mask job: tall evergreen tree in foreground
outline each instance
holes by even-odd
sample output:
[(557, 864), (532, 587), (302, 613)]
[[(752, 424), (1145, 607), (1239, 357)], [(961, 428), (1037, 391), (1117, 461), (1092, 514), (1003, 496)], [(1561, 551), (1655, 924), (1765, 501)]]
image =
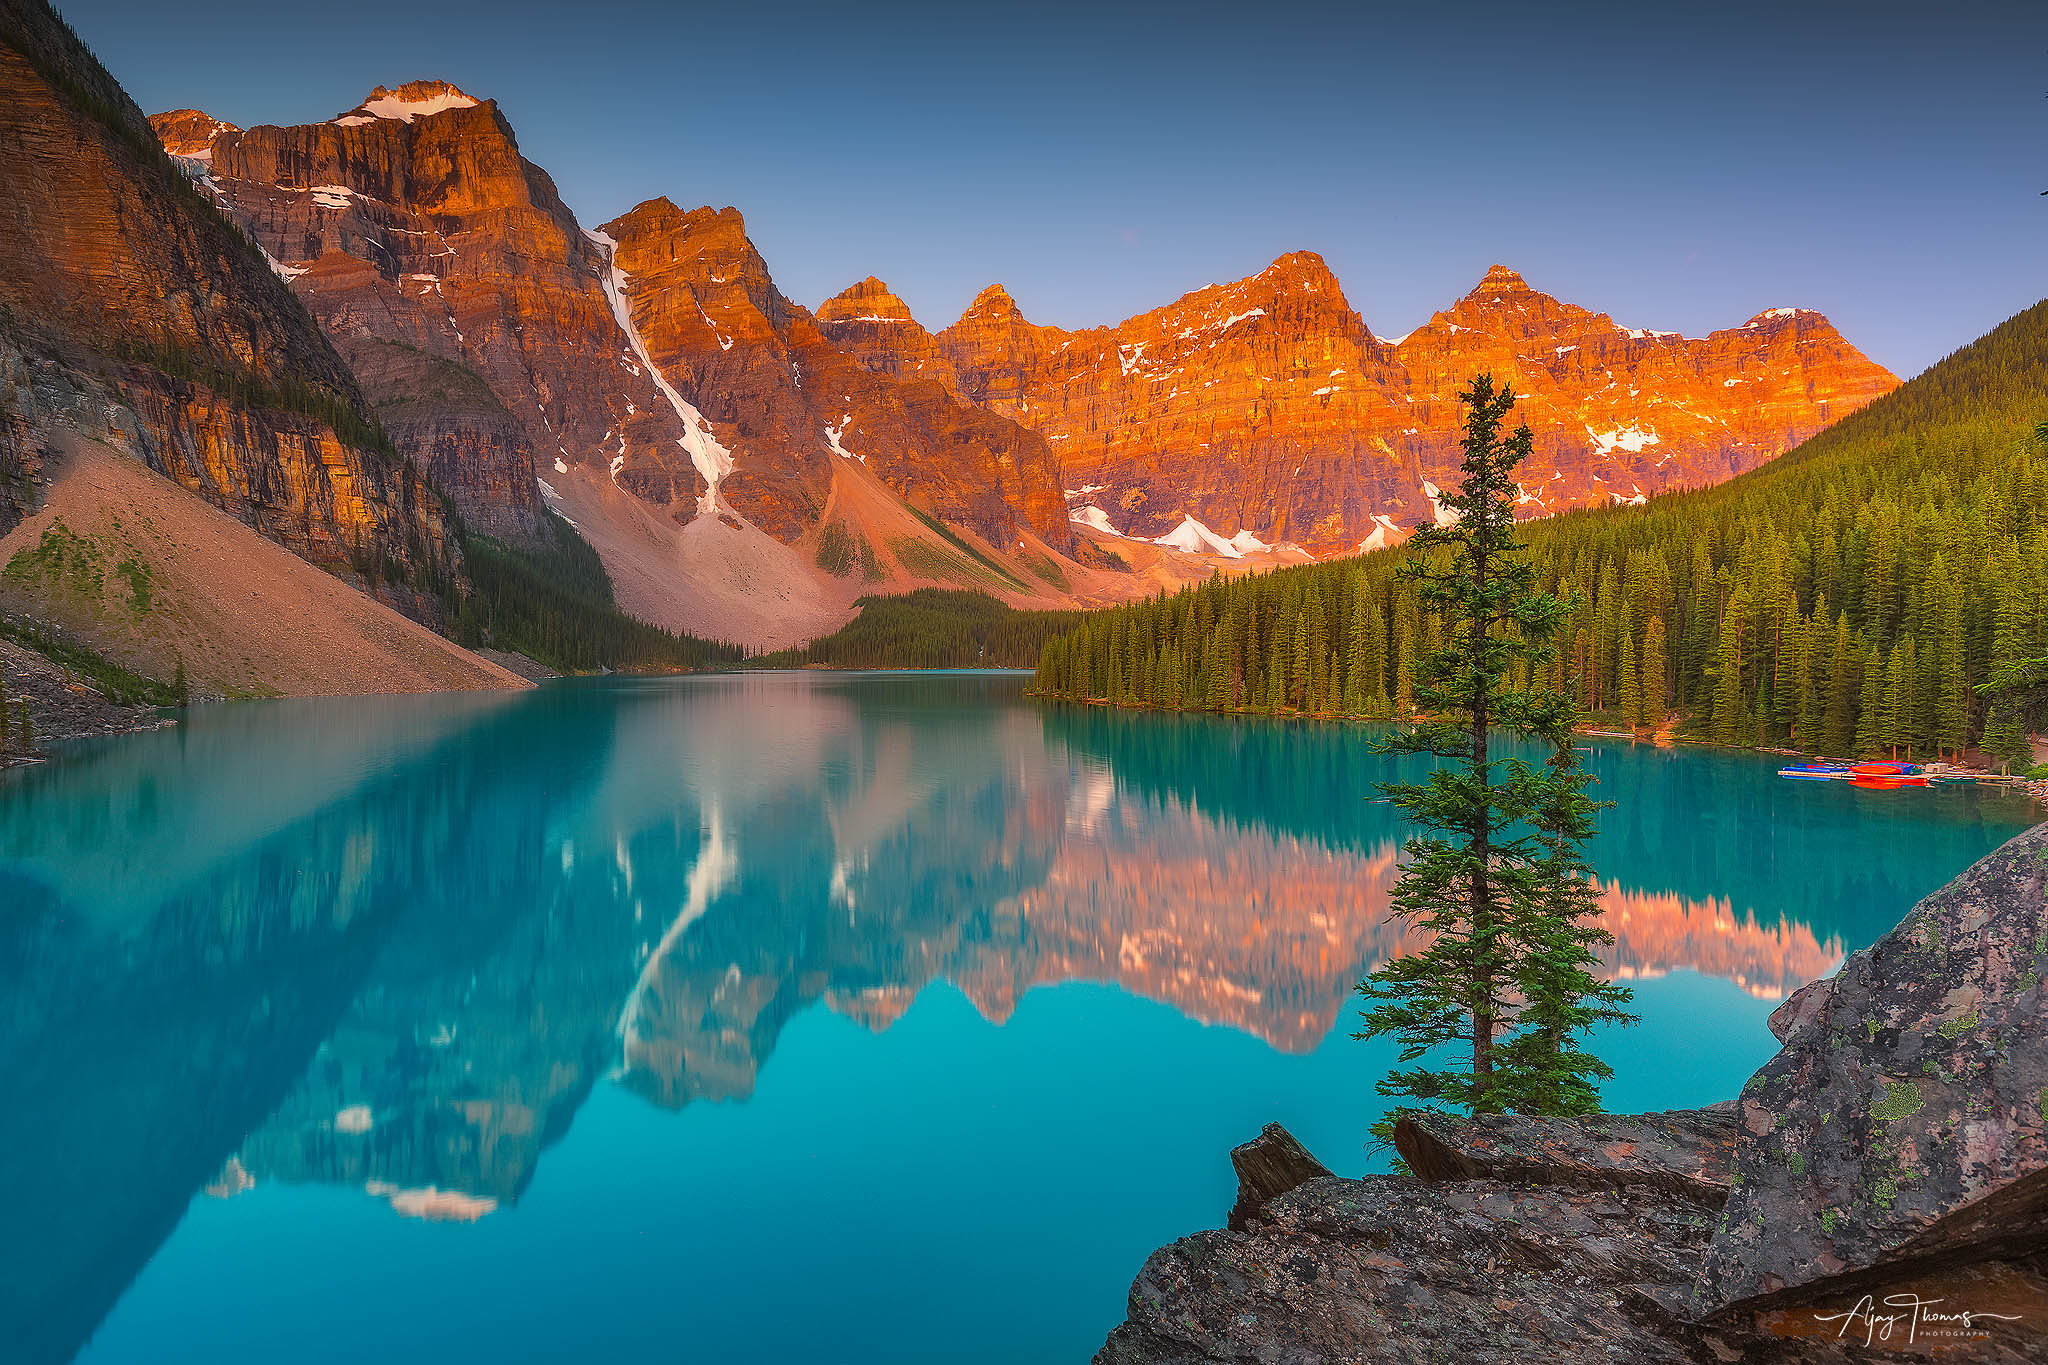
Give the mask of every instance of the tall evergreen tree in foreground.
[[(1595, 902), (1582, 851), (1594, 808), (1571, 746), (1576, 707), (1567, 693), (1546, 685), (1571, 608), (1540, 586), (1514, 535), (1515, 468), (1532, 449), (1528, 427), (1501, 434), (1515, 395), (1483, 374), (1460, 396), (1467, 405), (1462, 486), (1444, 503), (1456, 516), (1448, 525), (1419, 528), (1398, 576), (1439, 628), (1433, 647), (1417, 652), (1408, 670), (1421, 719), (1385, 743), (1383, 753), (1430, 755), (1438, 761), (1424, 782), (1383, 784), (1391, 803), (1427, 832), (1404, 842), (1405, 866), (1392, 896), (1392, 911), (1432, 935), (1423, 952), (1392, 960), (1358, 985), (1368, 1004), (1360, 1037), (1397, 1036), (1403, 1065), (1379, 1083), (1380, 1093), (1423, 1107), (1454, 1106), (1472, 1112), (1587, 1112), (1598, 1104), (1594, 1083), (1607, 1069), (1577, 1043), (1595, 1022), (1623, 1019), (1624, 989), (1604, 986), (1592, 976)], [(1496, 733), (1537, 740), (1558, 756), (1546, 765), (1493, 756)]]

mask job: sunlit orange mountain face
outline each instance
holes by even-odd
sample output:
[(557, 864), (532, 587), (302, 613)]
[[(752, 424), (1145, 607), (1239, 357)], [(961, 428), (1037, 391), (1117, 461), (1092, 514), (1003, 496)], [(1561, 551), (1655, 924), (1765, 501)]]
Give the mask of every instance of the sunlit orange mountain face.
[(782, 643), (845, 618), (859, 592), (927, 584), (981, 588), (1020, 605), (1113, 602), (1211, 573), (1387, 545), (1438, 514), (1440, 490), (1456, 481), (1461, 387), (1483, 369), (1514, 385), (1537, 452), (1521, 472), (1521, 512), (1531, 516), (1712, 483), (1765, 461), (1898, 383), (1809, 309), (1775, 308), (1699, 339), (1629, 325), (1541, 293), (1503, 265), (1406, 337), (1377, 336), (1320, 256), (1306, 251), (1117, 324), (1076, 331), (1036, 325), (1001, 286), (991, 286), (950, 326), (928, 331), (883, 281), (869, 277), (811, 311), (781, 293), (737, 209), (685, 209), (659, 197), (600, 227), (582, 225), (494, 103), (434, 80), (383, 89), (324, 124), (241, 129), (191, 108), (153, 117), (164, 146), (256, 241), (329, 334), (402, 447), (420, 457), (472, 524), (516, 542), (539, 539), (541, 507), (554, 506), (599, 549), (627, 607), (650, 620), (763, 644)]

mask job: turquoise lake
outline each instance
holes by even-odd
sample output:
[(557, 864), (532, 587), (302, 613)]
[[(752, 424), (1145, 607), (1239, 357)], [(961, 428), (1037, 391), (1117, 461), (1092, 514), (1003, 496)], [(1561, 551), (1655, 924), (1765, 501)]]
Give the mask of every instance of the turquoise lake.
[[(80, 1362), (829, 1361), (837, 1365), (1085, 1361), (1121, 1316), (1128, 1284), (1153, 1247), (1222, 1221), (1235, 1189), (1226, 1151), (1278, 1119), (1340, 1173), (1374, 1168), (1366, 1137), (1392, 1047), (1354, 1042), (1356, 977), (1414, 939), (1385, 917), (1399, 831), (1372, 785), (1392, 772), (1365, 729), (1036, 707), (1016, 675), (807, 674), (562, 682), (524, 694), (253, 703), (197, 709), (179, 729), (79, 746), (0, 783), (0, 1161), (8, 1186), (0, 1251), (0, 1339), (16, 1362)], [(1764, 1020), (1779, 999), (1890, 928), (1910, 905), (2037, 817), (2030, 802), (1968, 785), (1887, 792), (1778, 780), (1767, 756), (1588, 740), (1605, 810), (1595, 850), (1616, 972), (1634, 980), (1640, 1025), (1605, 1036), (1611, 1110), (1667, 1109), (1728, 1098), (1775, 1049)]]

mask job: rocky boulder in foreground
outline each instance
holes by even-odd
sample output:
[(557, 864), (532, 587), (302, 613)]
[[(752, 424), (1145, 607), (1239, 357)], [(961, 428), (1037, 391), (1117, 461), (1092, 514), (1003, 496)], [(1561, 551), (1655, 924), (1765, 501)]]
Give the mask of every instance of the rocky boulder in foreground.
[(1786, 1002), (1770, 1020), (1785, 1047), (1743, 1089), (1733, 1192), (1701, 1274), (1701, 1309), (1803, 1301), (1869, 1287), (1910, 1269), (2048, 1252), (2048, 1013), (2041, 980), (2048, 971), (2048, 823), (2018, 836), (1919, 904), (1895, 930)]
[(1472, 1365), (1613, 1361), (1764, 1365), (1857, 1360), (2048, 1362), (2048, 1037), (2044, 1037), (2042, 976), (2048, 973), (2048, 824), (2015, 838), (1919, 905), (1895, 931), (1786, 1003), (1771, 1020), (1786, 1047), (1732, 1102), (1701, 1111), (1567, 1120), (1505, 1116), (1401, 1123), (1395, 1143), (1415, 1176), (1330, 1176), (1277, 1125), (1232, 1155), (1242, 1183), (1230, 1230), (1197, 1233), (1153, 1254), (1132, 1286), (1127, 1316), (1095, 1358), (1099, 1365), (1236, 1362), (1312, 1365), (1444, 1362)]

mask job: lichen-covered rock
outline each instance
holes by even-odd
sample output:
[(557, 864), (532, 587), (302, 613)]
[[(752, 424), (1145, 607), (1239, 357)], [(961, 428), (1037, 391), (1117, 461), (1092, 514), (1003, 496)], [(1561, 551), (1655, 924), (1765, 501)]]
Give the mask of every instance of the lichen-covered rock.
[(1400, 1120), (1393, 1135), (1396, 1149), (1417, 1177), (1426, 1181), (1486, 1179), (1591, 1189), (1640, 1185), (1699, 1200), (1718, 1208), (1727, 1196), (1737, 1131), (1733, 1104), (1706, 1109), (1632, 1116), (1600, 1115), (1579, 1119), (1494, 1115)]
[[(1816, 1309), (1737, 1311), (1703, 1322), (1692, 1313), (1692, 1285), (1712, 1234), (1714, 1206), (1699, 1196), (1723, 1147), (1723, 1113), (1692, 1112), (1601, 1119), (1584, 1139), (1567, 1132), (1576, 1121), (1506, 1118), (1428, 1139), (1466, 1162), (1514, 1165), (1515, 1178), (1316, 1177), (1264, 1202), (1236, 1229), (1195, 1234), (1153, 1254), (1131, 1287), (1127, 1315), (1095, 1357), (1096, 1365), (1498, 1365), (1690, 1362), (1697, 1365), (1819, 1365), (1879, 1358), (1896, 1362), (1964, 1361), (2011, 1365), (2042, 1359), (2039, 1325), (2048, 1319), (2048, 1275), (2040, 1258), (1952, 1267), (1902, 1281), (1889, 1290), (1978, 1315), (1971, 1321), (1905, 1321), (1897, 1304), (1859, 1306), (1854, 1296)], [(1623, 1132), (1647, 1157), (1640, 1173), (1605, 1146)]]
[(1896, 929), (1848, 961), (1835, 977), (1792, 998), (1773, 1019), (1786, 1047), (1744, 1087), (1734, 1180), (1721, 1229), (1704, 1264), (1698, 1294), (1702, 1311), (1777, 1302), (1806, 1302), (1955, 1263), (2027, 1257), (2048, 1248), (2048, 1018), (2041, 979), (2048, 970), (2048, 824), (2012, 839), (1917, 906)]
[(1237, 1199), (1229, 1215), (1227, 1227), (1241, 1231), (1273, 1200), (1311, 1180), (1326, 1177), (1333, 1173), (1316, 1160), (1296, 1138), (1278, 1123), (1268, 1123), (1258, 1137), (1233, 1149), (1229, 1156), (1240, 1181)]
[[(1109, 1335), (1095, 1365), (1535, 1365), (1659, 1365), (1810, 1365), (1868, 1359), (1862, 1322), (1783, 1313), (1696, 1324), (1685, 1312), (1690, 1281), (1711, 1234), (1712, 1213), (1692, 1198), (1642, 1184), (1592, 1189), (1474, 1180), (1434, 1184), (1398, 1177), (1309, 1181), (1270, 1203), (1243, 1231), (1202, 1232), (1154, 1253), (1131, 1288), (1127, 1320)], [(1966, 1360), (2011, 1365), (2038, 1358), (2023, 1325), (1987, 1320), (1954, 1338), (1923, 1326), (1914, 1341), (1901, 1326), (1882, 1343), (1881, 1359), (1902, 1362)], [(1922, 1294), (2035, 1317), (2045, 1304), (2039, 1273), (2021, 1268), (1993, 1278), (1924, 1283)]]
[(1478, 1180), (1447, 1188), (1398, 1177), (1330, 1178), (1310, 1182), (1272, 1202), (1246, 1233), (1208, 1232), (1183, 1239), (1150, 1258), (1130, 1291), (1129, 1320), (1113, 1332), (1095, 1360), (1101, 1365), (1189, 1361), (1330, 1362), (1349, 1361), (1490, 1363), (1609, 1359), (1604, 1343), (1632, 1343), (1637, 1361), (1681, 1361), (1690, 1357), (1653, 1334), (1669, 1315), (1636, 1284), (1681, 1285), (1710, 1231), (1710, 1215), (1691, 1204), (1651, 1190), (1591, 1191), (1528, 1188)]

